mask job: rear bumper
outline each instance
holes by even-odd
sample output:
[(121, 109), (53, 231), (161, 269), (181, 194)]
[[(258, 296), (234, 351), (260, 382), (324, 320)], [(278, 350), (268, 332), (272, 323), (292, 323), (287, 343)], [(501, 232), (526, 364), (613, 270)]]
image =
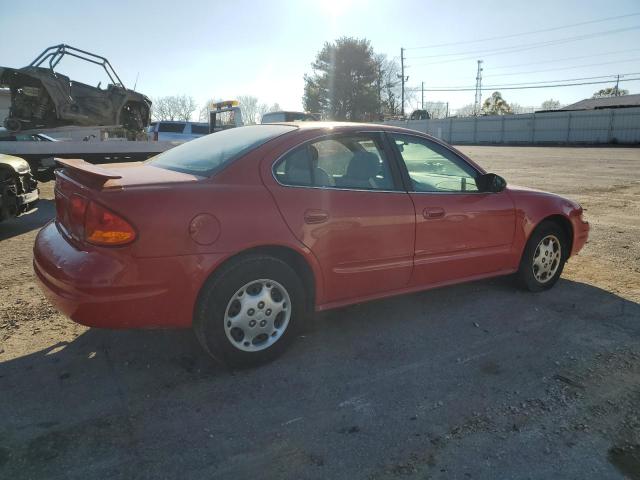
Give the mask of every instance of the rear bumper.
[(142, 328), (191, 327), (193, 310), (199, 289), (218, 258), (210, 255), (206, 259), (190, 256), (134, 259), (119, 249), (96, 248), (86, 251), (75, 249), (59, 231), (52, 221), (39, 232), (34, 247), (34, 271), (45, 295), (56, 308), (76, 322), (87, 326), (109, 328)]

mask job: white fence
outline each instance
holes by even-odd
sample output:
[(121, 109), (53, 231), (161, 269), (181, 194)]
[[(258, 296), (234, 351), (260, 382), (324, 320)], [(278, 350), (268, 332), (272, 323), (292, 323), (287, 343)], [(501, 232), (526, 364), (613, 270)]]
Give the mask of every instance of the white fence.
[(412, 129), (427, 133), (452, 144), (605, 144), (609, 143), (626, 144), (640, 144), (640, 107), (581, 111), (565, 111), (499, 116), (488, 116), (423, 120), (387, 121), (383, 123)]

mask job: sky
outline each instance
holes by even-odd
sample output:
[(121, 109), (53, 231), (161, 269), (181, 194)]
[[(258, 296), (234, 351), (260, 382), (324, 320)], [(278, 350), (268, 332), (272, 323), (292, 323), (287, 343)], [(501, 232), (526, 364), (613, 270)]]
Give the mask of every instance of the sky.
[[(211, 98), (231, 100), (241, 95), (253, 95), (266, 104), (278, 103), (285, 110), (302, 110), (303, 74), (312, 72), (311, 64), (325, 42), (344, 36), (369, 39), (374, 51), (399, 60), (401, 47), (405, 48), (407, 89), (426, 88), (425, 101), (448, 101), (452, 110), (474, 102), (474, 91), (456, 92), (427, 91), (436, 87), (474, 87), (478, 58), (483, 60), (483, 98), (500, 89), (506, 101), (536, 107), (551, 97), (566, 105), (590, 96), (598, 89), (614, 85), (615, 78), (598, 78), (590, 81), (612, 81), (608, 84), (506, 91), (492, 86), (638, 73), (625, 78), (640, 78), (640, 14), (597, 23), (593, 21), (640, 12), (640, 0), (618, 0), (612, 9), (600, 0), (475, 1), (297, 0), (230, 1), (160, 0), (140, 2), (133, 0), (43, 2), (35, 8), (33, 2), (0, 1), (0, 30), (5, 41), (0, 42), (0, 66), (24, 67), (48, 46), (64, 43), (108, 57), (126, 87), (135, 89), (151, 97), (182, 94), (191, 95), (200, 106)], [(95, 85), (104, 78), (99, 67), (65, 59), (57, 70), (76, 80)], [(640, 94), (640, 81), (620, 82), (620, 87)], [(406, 105), (407, 112), (415, 109), (422, 98), (419, 91)], [(556, 28), (586, 22), (593, 22), (567, 28)], [(526, 32), (554, 29), (531, 34)]]

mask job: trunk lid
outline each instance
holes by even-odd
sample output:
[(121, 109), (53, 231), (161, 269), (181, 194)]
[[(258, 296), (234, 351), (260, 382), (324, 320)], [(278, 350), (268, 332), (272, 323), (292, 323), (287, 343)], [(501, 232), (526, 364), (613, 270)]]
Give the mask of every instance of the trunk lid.
[[(165, 187), (172, 184), (181, 184), (195, 182), (204, 178), (202, 177), (168, 170), (137, 162), (97, 165), (91, 164), (80, 159), (56, 159), (56, 162), (64, 168), (56, 171), (56, 182), (54, 190), (56, 207), (56, 222), (73, 242), (79, 245), (84, 242), (83, 233), (83, 212), (79, 206), (78, 197), (87, 201), (95, 201), (107, 207), (111, 206), (113, 196), (119, 196), (128, 191), (141, 190), (146, 187)], [(115, 212), (126, 217), (128, 212), (120, 211)]]
[(61, 175), (73, 180), (82, 185), (95, 190), (110, 190), (173, 183), (194, 182), (204, 178), (195, 175), (178, 172), (153, 166), (142, 162), (133, 162), (96, 165), (87, 162), (81, 159), (61, 159), (57, 158), (54, 160), (64, 168)]

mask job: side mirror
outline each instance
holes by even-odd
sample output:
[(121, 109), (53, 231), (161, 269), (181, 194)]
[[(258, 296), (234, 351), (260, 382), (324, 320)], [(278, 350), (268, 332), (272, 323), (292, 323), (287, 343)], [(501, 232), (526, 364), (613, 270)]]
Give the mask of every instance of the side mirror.
[(476, 179), (476, 183), (478, 188), (481, 192), (488, 192), (497, 193), (503, 191), (506, 187), (507, 183), (505, 179), (497, 174), (492, 173), (488, 173), (480, 176)]

